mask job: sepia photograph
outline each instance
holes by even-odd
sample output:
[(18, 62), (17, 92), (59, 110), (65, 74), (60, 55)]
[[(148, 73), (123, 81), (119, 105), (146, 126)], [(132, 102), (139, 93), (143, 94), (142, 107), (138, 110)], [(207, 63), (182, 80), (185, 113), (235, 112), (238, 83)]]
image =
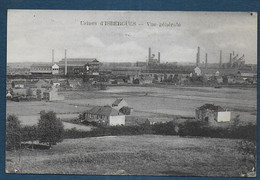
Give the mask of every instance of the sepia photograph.
[(5, 172), (13, 174), (55, 174), (92, 175), (192, 177), (256, 177), (257, 151), (257, 12), (159, 11), (66, 10), (27, 10), (9, 9), (7, 15), (6, 112), (6, 129)]

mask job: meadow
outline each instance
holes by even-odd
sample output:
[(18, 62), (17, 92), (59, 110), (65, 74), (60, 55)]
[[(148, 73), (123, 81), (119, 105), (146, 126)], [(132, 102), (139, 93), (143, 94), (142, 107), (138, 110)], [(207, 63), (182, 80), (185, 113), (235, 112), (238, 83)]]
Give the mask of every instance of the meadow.
[(26, 119), (26, 116), (39, 115), (41, 110), (49, 111), (52, 110), (56, 112), (58, 116), (64, 119), (74, 118), (78, 116), (78, 114), (91, 108), (97, 105), (101, 106), (110, 105), (118, 98), (124, 98), (130, 107), (134, 108), (134, 112), (132, 115), (136, 117), (153, 118), (157, 121), (164, 119), (172, 120), (174, 116), (193, 117), (195, 116), (195, 109), (207, 103), (211, 103), (222, 106), (226, 110), (231, 111), (232, 118), (233, 118), (240, 114), (241, 121), (246, 123), (250, 122), (256, 124), (257, 104), (257, 93), (256, 88), (222, 88), (218, 89), (211, 87), (185, 87), (169, 86), (163, 87), (119, 86), (110, 86), (107, 90), (101, 91), (64, 91), (59, 93), (65, 96), (65, 101), (50, 102), (40, 101), (18, 102), (12, 102), (8, 101), (6, 110), (7, 114), (15, 114), (18, 116), (23, 116), (22, 119)]
[[(5, 168), (10, 171), (15, 168), (21, 173), (45, 174), (46, 173), (62, 174), (117, 175), (139, 175), (162, 176), (207, 176), (238, 177), (243, 173), (248, 172), (248, 168), (243, 161), (244, 156), (237, 151), (237, 144), (240, 140), (209, 138), (184, 138), (176, 136), (146, 135), (141, 135), (137, 136), (116, 136), (96, 137), (77, 139), (67, 139), (56, 145), (51, 150), (37, 150), (23, 149), (22, 152), (17, 151), (7, 152), (6, 157), (8, 160)], [(19, 163), (19, 153), (21, 153), (21, 158)]]
[[(64, 174), (133, 175), (172, 176), (239, 176), (250, 171), (252, 167), (245, 162), (245, 159), (250, 159), (237, 150), (240, 139), (228, 139), (168, 136), (156, 135), (139, 135), (137, 136), (116, 136), (94, 137), (75, 139), (67, 139), (47, 150), (33, 149), (22, 149), (22, 151), (6, 151), (6, 168), (10, 173), (14, 168), (19, 170), (19, 173), (28, 173), (43, 174), (47, 173)], [(256, 100), (257, 92), (255, 88), (222, 88), (218, 89), (209, 87), (178, 87), (174, 86), (156, 87), (111, 86), (107, 90), (99, 91), (63, 91), (59, 93), (65, 96), (65, 100), (54, 102), (37, 101), (17, 102), (7, 101), (6, 108), (6, 114), (16, 114), (24, 125), (30, 125), (37, 124), (41, 110), (56, 112), (58, 117), (65, 121), (64, 123), (65, 129), (75, 128), (79, 130), (90, 131), (91, 127), (69, 123), (66, 120), (77, 118), (80, 113), (98, 105), (102, 106), (106, 105), (110, 105), (118, 98), (124, 98), (130, 107), (134, 108), (134, 113), (126, 118), (131, 121), (136, 118), (146, 118), (153, 119), (159, 122), (172, 120), (176, 117), (193, 118), (195, 114), (195, 109), (206, 103), (212, 103), (216, 105), (220, 105), (224, 108), (231, 111), (232, 118), (239, 114), (242, 123), (246, 123), (250, 122), (256, 125), (256, 117), (257, 111)]]

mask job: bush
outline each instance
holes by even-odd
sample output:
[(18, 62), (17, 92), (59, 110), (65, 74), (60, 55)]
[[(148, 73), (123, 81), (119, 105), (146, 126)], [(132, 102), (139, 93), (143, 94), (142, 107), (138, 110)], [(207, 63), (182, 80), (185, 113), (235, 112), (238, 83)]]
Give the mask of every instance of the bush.
[(210, 129), (207, 123), (203, 121), (187, 121), (185, 122), (179, 126), (179, 135), (182, 136), (201, 136), (210, 137), (210, 133), (211, 135)]
[(9, 150), (18, 149), (20, 147), (21, 143), (21, 127), (20, 122), (16, 116), (14, 115), (8, 115), (6, 121), (6, 149)]
[(171, 121), (172, 122), (161, 123), (157, 123), (152, 126), (152, 131), (153, 129), (154, 134), (167, 135), (177, 135), (178, 133), (178, 125)]
[(75, 128), (68, 130), (66, 130), (64, 134), (64, 138), (68, 139), (73, 138), (80, 138), (91, 137), (108, 136), (127, 135), (135, 135), (148, 134), (152, 134), (152, 130), (150, 126), (102, 126), (94, 128), (92, 131), (84, 131), (78, 130)]

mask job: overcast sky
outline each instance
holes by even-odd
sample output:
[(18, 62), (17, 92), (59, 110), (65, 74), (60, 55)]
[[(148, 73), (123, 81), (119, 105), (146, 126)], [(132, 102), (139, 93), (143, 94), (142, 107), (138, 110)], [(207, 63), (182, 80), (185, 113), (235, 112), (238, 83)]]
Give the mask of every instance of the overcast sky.
[[(102, 62), (128, 62), (145, 61), (148, 56), (148, 47), (152, 47), (152, 51), (156, 56), (159, 50), (161, 53), (161, 62), (196, 62), (197, 47), (201, 46), (201, 62), (204, 61), (206, 51), (208, 54), (208, 63), (217, 63), (219, 60), (219, 51), (222, 50), (222, 62), (228, 62), (229, 58), (229, 53), (234, 51), (241, 56), (245, 53), (246, 63), (257, 63), (257, 17), (256, 13), (251, 14), (246, 12), (242, 13), (206, 12), (179, 12), (123, 11), (95, 11), (35, 10), (8, 10), (7, 41), (7, 62), (51, 62), (52, 56), (52, 48), (55, 52), (55, 62), (64, 58), (64, 49), (67, 49), (67, 57), (72, 58), (96, 58)], [(99, 25), (104, 21), (116, 21), (123, 22), (127, 21), (136, 22), (135, 26), (109, 26)], [(171, 23), (176, 26), (170, 27), (159, 27), (159, 23)], [(88, 22), (97, 22), (97, 25), (81, 25), (81, 21)], [(156, 23), (156, 26), (148, 26), (147, 22)]]

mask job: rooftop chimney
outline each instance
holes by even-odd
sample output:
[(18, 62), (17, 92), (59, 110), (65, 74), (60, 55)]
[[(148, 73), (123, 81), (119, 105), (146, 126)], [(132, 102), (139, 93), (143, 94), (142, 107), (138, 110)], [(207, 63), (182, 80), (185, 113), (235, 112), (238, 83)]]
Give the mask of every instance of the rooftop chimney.
[(65, 75), (67, 75), (67, 61), (66, 52), (66, 48), (65, 50)]
[(160, 52), (158, 52), (158, 63), (160, 63)]

